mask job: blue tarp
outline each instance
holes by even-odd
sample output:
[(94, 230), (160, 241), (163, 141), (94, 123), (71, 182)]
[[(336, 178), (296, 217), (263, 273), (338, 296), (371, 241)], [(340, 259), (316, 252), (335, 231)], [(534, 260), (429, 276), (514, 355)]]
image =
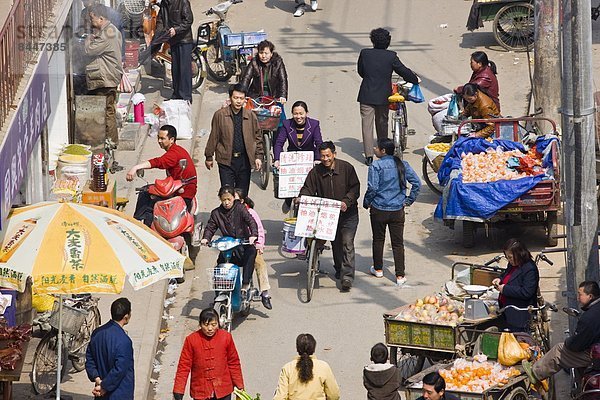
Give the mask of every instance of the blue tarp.
[[(541, 175), (513, 180), (503, 180), (487, 183), (462, 183), (462, 174), (458, 173), (457, 177), (449, 181), (449, 186), (444, 188), (444, 193), (437, 206), (434, 217), (438, 219), (458, 219), (485, 220), (491, 218), (499, 210), (527, 192), (544, 179), (548, 179), (548, 175)], [(504, 150), (513, 150), (517, 149), (526, 152), (522, 144), (504, 140), (495, 140), (491, 142), (478, 138), (465, 137), (458, 140), (445, 157), (438, 173), (439, 180), (447, 186), (452, 170), (461, 170), (461, 153), (481, 153), (490, 148), (500, 147)], [(557, 138), (548, 136), (539, 138), (536, 142), (537, 151), (544, 154), (543, 163), (544, 168), (551, 166), (551, 154), (549, 145)]]

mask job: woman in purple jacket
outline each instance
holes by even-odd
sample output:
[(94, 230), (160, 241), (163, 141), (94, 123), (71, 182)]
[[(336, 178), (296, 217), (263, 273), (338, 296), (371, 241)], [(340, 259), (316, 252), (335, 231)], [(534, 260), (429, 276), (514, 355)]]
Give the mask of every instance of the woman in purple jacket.
[(322, 139), (319, 121), (308, 117), (308, 105), (303, 101), (296, 101), (292, 107), (292, 118), (285, 120), (277, 132), (274, 147), (274, 166), (278, 169), (280, 154), (283, 150), (284, 144), (288, 142), (287, 151), (313, 151), (315, 160), (319, 160), (320, 156), (319, 147), (323, 140)]
[[(283, 150), (284, 144), (288, 142), (287, 151), (313, 151), (315, 163), (320, 160), (319, 146), (323, 143), (319, 121), (308, 117), (308, 105), (303, 101), (296, 101), (292, 106), (292, 118), (284, 120), (277, 132), (274, 147), (274, 164), (275, 168), (279, 168), (279, 164), (280, 154)], [(287, 198), (282, 206), (282, 210), (285, 214), (289, 211), (292, 198)]]

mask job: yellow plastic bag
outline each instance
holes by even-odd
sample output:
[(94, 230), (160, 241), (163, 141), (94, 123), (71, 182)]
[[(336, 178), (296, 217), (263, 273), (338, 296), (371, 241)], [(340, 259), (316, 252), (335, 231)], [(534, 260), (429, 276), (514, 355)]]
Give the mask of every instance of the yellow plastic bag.
[(529, 352), (521, 347), (519, 343), (513, 334), (508, 332), (503, 332), (500, 338), (498, 350), (498, 360), (502, 365), (507, 366), (512, 366), (520, 362), (529, 358)]
[(37, 312), (41, 313), (52, 310), (55, 299), (53, 296), (46, 294), (32, 294), (32, 306)]

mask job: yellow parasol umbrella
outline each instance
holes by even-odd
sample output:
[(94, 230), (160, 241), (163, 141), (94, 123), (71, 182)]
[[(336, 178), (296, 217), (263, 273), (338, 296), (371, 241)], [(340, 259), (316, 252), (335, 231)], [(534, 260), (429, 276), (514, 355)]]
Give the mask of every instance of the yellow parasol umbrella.
[[(127, 278), (135, 290), (148, 286), (162, 279), (183, 277), (183, 267), (186, 257), (175, 250), (170, 243), (136, 220), (118, 211), (97, 206), (75, 203), (45, 202), (13, 210), (9, 216), (6, 230), (0, 233), (2, 244), (0, 248), (0, 286), (12, 288), (22, 292), (25, 288), (27, 278), (31, 275), (36, 293), (63, 294), (90, 293), (120, 293)], [(62, 336), (61, 325), (59, 321), (58, 356), (58, 366), (60, 371)], [(57, 378), (57, 399), (60, 399), (60, 372)], [(62, 298), (59, 302), (59, 317), (62, 306)]]
[(157, 235), (140, 222), (118, 211), (96, 206), (74, 203), (46, 202), (13, 210), (8, 219), (8, 224), (0, 249), (0, 286), (13, 288), (23, 292), (28, 275), (32, 277), (33, 285), (38, 293), (68, 294), (81, 293), (121, 293), (126, 277), (135, 290), (140, 289), (162, 279), (182, 277), (185, 256), (174, 250), (171, 244)]

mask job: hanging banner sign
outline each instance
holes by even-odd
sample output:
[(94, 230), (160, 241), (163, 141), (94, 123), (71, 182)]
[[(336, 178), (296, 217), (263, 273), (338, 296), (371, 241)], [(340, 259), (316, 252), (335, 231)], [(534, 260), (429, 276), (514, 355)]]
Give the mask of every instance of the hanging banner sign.
[(48, 61), (45, 51), (43, 52), (29, 86), (24, 95), (0, 148), (0, 230), (4, 229), (4, 224), (9, 213), (14, 199), (19, 190), (29, 162), (33, 148), (37, 142), (50, 114), (49, 80)]

